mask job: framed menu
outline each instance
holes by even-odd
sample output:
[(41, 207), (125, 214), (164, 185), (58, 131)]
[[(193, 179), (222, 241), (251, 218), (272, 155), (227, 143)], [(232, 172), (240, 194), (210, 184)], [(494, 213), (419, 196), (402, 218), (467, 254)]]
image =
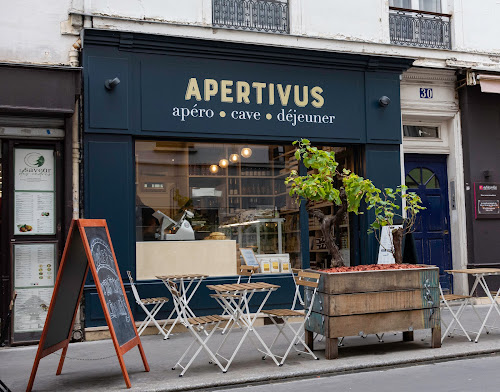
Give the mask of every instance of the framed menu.
[(26, 242), (12, 245), (12, 250), (14, 270), (14, 288), (18, 295), (15, 303), (14, 312), (14, 333), (35, 332), (42, 331), (45, 321), (53, 290), (55, 280), (57, 249), (57, 243), (53, 242)]

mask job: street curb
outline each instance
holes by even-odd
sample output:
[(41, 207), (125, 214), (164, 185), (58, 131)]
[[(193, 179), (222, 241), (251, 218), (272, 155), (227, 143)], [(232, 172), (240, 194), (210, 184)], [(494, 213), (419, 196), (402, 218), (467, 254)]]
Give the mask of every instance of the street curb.
[[(388, 368), (393, 368), (396, 366), (432, 363), (437, 361), (452, 360), (460, 360), (468, 357), (489, 355), (490, 354), (500, 354), (500, 348), (494, 349), (486, 349), (477, 351), (439, 355), (427, 358), (398, 360), (393, 360), (379, 364), (353, 365), (342, 366), (331, 371), (324, 369), (316, 371), (294, 371), (286, 373), (281, 373), (274, 376), (265, 375), (261, 377), (257, 376), (243, 379), (223, 380), (215, 382), (200, 384), (192, 384), (188, 386), (173, 386), (169, 388), (149, 389), (143, 392), (172, 392), (191, 391), (213, 389), (224, 387), (245, 387), (252, 383), (262, 383), (272, 381), (280, 381), (293, 379), (306, 378), (319, 375), (326, 376), (333, 376), (342, 374), (363, 372)], [(222, 375), (223, 376), (230, 375), (230, 372)]]

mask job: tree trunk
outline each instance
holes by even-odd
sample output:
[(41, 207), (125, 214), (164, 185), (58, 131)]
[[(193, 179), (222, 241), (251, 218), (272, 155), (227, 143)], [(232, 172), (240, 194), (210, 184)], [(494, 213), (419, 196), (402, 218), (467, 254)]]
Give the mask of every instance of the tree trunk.
[(344, 191), (342, 189), (340, 195), (342, 203), (341, 206), (335, 215), (329, 215), (325, 216), (320, 210), (314, 210), (310, 213), (320, 221), (320, 227), (325, 240), (325, 244), (329, 253), (332, 257), (332, 261), (331, 263), (332, 267), (340, 267), (345, 265), (342, 255), (336, 243), (333, 227), (338, 225), (342, 221), (347, 210), (347, 199)]
[(403, 255), (402, 242), (404, 234), (404, 232), (403, 228), (397, 228), (399, 229), (395, 229), (392, 231), (393, 241), (394, 253), (395, 263), (398, 264), (402, 264), (403, 262)]

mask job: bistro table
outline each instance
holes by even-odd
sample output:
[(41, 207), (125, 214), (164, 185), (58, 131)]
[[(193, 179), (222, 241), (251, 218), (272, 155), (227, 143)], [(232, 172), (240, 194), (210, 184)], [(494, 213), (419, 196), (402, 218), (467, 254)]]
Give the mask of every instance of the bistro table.
[[(272, 292), (277, 290), (280, 286), (263, 282), (251, 282), (253, 283), (235, 284), (207, 285), (207, 288), (217, 293), (211, 295), (223, 306), (224, 310), (231, 315), (234, 321), (231, 325), (224, 339), (217, 350), (215, 355), (226, 361), (224, 372), (228, 369), (247, 336), (251, 333), (256, 336), (264, 350), (260, 349), (250, 337), (251, 342), (255, 346), (257, 350), (273, 359), (276, 365), (280, 366), (279, 362), (270, 350), (256, 330), (254, 324), (260, 312), (263, 308), (269, 297)], [(235, 325), (241, 326), (244, 331), (242, 336), (230, 358), (225, 358), (219, 353)], [(249, 302), (256, 293), (265, 293), (264, 297), (261, 301), (256, 312), (252, 315), (250, 312), (250, 307)]]
[[(183, 275), (167, 275), (155, 276), (162, 281), (172, 295), (172, 288), (176, 288), (180, 294), (179, 300), (183, 302), (187, 314), (191, 317), (196, 317), (196, 316), (189, 306), (189, 303), (199, 287), (201, 283), (208, 275), (200, 274), (187, 274)], [(165, 338), (168, 339), (171, 332), (176, 324), (180, 319), (179, 315), (176, 313), (176, 317), (167, 333)], [(165, 331), (168, 322), (173, 318), (176, 309), (174, 308), (170, 314), (162, 327)]]
[(500, 316), (500, 308), (498, 303), (496, 302), (499, 297), (500, 291), (499, 289), (494, 296), (490, 290), (485, 279), (486, 276), (500, 275), (500, 269), (496, 268), (471, 268), (473, 269), (453, 270), (444, 271), (453, 274), (457, 273), (460, 274), (465, 274), (474, 276), (475, 280), (470, 292), (469, 296), (472, 296), (478, 285), (482, 287), (485, 293), (490, 301), (490, 305), (487, 313), (478, 332), (474, 341), (477, 343), (480, 335), (484, 328), (488, 331), (488, 328), (494, 329), (492, 328), (499, 329), (496, 327), (486, 325), (488, 319), (494, 308)]

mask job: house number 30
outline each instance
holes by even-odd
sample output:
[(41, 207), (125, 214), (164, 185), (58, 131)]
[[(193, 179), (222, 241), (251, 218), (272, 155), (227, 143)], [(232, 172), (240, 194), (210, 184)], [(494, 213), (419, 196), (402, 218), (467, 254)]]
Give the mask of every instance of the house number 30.
[(432, 99), (433, 97), (433, 89), (431, 88), (420, 88), (420, 98), (428, 99)]

